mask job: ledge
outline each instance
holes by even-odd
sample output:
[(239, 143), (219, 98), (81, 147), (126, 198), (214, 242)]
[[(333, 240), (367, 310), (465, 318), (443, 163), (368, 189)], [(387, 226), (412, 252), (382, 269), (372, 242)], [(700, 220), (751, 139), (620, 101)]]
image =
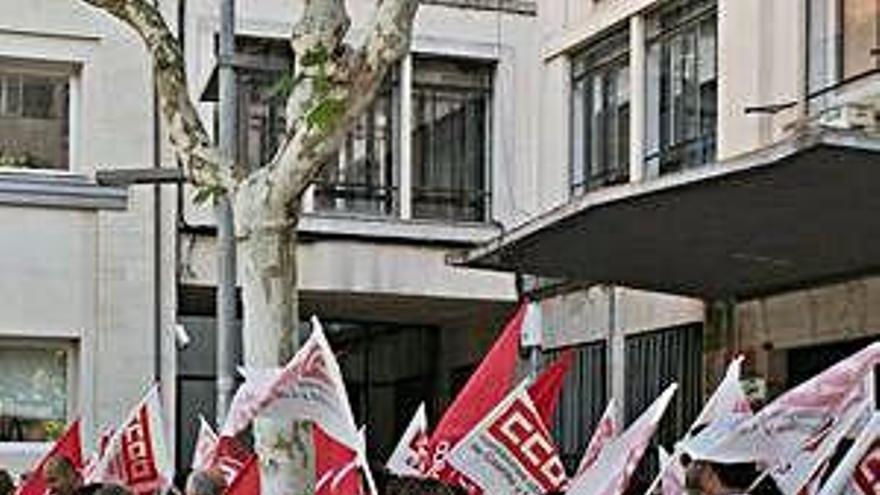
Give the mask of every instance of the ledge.
[(127, 208), (128, 194), (125, 188), (100, 186), (83, 176), (63, 172), (8, 169), (0, 171), (0, 205), (36, 207), (46, 207), (91, 210), (123, 210)]
[(432, 5), (445, 6), (462, 9), (467, 9), (493, 11), (523, 15), (533, 16), (537, 16), (537, 2), (526, 0), (420, 0), (420, 4), (425, 5)]
[(357, 238), (426, 244), (465, 245), (477, 245), (488, 241), (498, 236), (501, 232), (500, 228), (491, 224), (469, 223), (454, 223), (420, 220), (402, 220), (394, 218), (357, 217), (347, 216), (332, 216), (324, 214), (307, 214), (300, 219), (299, 232), (304, 237), (334, 237)]

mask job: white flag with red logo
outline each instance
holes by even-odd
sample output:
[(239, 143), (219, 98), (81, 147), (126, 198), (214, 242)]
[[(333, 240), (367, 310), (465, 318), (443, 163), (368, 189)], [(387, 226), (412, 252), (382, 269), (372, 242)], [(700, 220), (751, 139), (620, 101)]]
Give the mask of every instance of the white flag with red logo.
[(213, 463), (218, 441), (218, 437), (208, 422), (200, 415), (199, 417), (200, 425), (192, 459), (191, 468), (194, 470), (203, 470), (209, 468)]
[(741, 384), (741, 374), (744, 357), (739, 355), (729, 364), (724, 377), (712, 395), (705, 404), (696, 420), (692, 424), (691, 431), (720, 420), (725, 420), (731, 415), (751, 415), (751, 406)]
[(604, 448), (619, 435), (620, 429), (616, 419), (617, 415), (617, 410), (616, 401), (612, 398), (609, 402), (595, 429), (577, 469), (574, 477), (578, 477), (594, 464), (597, 459)]
[(598, 458), (589, 469), (573, 480), (567, 493), (571, 495), (616, 495), (624, 493), (631, 477), (642, 458), (677, 388), (677, 384), (672, 384), (633, 422), (631, 426), (602, 450)]
[(312, 317), (312, 331), (310, 337), (286, 366), (279, 370), (251, 370), (247, 373), (245, 384), (240, 387), (234, 398), (227, 417), (227, 421), (222, 430), (223, 434), (233, 436), (248, 426), (255, 417), (264, 416), (287, 420), (314, 421), (328, 434), (344, 445), (356, 450), (359, 442), (358, 430), (352, 416), (347, 394), (337, 361), (326, 339), (322, 326), (316, 317)]
[(448, 462), (455, 470), (464, 475), (484, 492), (492, 494), (526, 494), (541, 495), (549, 491), (560, 491), (567, 481), (565, 471), (549, 432), (527, 391), (527, 384), (524, 382), (517, 387), (467, 434), (449, 453)]
[(391, 473), (398, 476), (421, 477), (426, 469), (428, 440), (425, 404), (421, 403), (387, 462), (386, 466)]
[(705, 442), (697, 448), (687, 449), (694, 457), (722, 463), (758, 462), (771, 467), (771, 474), (784, 494), (796, 494), (810, 481), (832, 453), (840, 440), (864, 419), (872, 390), (870, 379), (874, 366), (880, 362), (880, 343), (875, 343), (782, 395), (752, 417), (735, 426), (730, 433), (711, 443)]
[(658, 446), (659, 461), (659, 465), (665, 467), (662, 473), (661, 488), (662, 495), (680, 495), (685, 493), (685, 470), (677, 458), (673, 458), (662, 446)]
[(158, 388), (153, 386), (138, 406), (132, 410), (126, 420), (116, 431), (110, 440), (104, 453), (97, 463), (87, 482), (102, 482), (119, 484), (127, 487), (137, 494), (150, 494), (169, 485), (173, 476), (173, 467), (168, 452)]
[(830, 477), (821, 488), (820, 495), (875, 495), (880, 493), (880, 412), (875, 411), (868, 423), (862, 430), (851, 447), (840, 461)]

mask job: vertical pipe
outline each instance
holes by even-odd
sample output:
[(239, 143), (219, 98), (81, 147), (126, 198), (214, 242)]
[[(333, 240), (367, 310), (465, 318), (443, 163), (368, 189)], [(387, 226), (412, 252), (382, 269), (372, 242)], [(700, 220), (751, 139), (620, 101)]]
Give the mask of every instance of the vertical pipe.
[[(216, 353), (216, 383), (217, 391), (216, 414), (218, 426), (223, 423), (228, 409), (234, 384), (234, 338), (236, 314), (236, 260), (233, 215), (230, 198), (225, 195), (217, 200), (215, 207), (217, 226), (217, 259), (218, 273), (216, 299), (217, 338)], [(219, 93), (219, 145), (223, 166), (232, 166), (236, 159), (237, 111), (235, 71), (232, 61), (235, 50), (234, 27), (234, 0), (221, 0), (220, 5), (220, 25), (218, 59)]]
[(644, 177), (644, 155), (646, 100), (646, 44), (645, 23), (643, 15), (635, 15), (630, 20), (630, 55), (629, 68), (630, 90), (630, 117), (629, 126), (630, 140), (629, 144), (630, 182), (641, 182)]
[(412, 218), (412, 151), (411, 147), (412, 103), (412, 56), (408, 53), (401, 63), (401, 75), (400, 80), (401, 90), (400, 113), (400, 210), (400, 218), (405, 220)]

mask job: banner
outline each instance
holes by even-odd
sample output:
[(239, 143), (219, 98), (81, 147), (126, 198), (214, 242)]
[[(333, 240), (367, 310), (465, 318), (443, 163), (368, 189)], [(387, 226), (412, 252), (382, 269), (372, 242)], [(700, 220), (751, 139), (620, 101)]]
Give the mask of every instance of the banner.
[(574, 477), (578, 477), (582, 474), (595, 463), (603, 449), (618, 436), (620, 431), (617, 421), (617, 412), (616, 401), (612, 398), (609, 402), (595, 429), (577, 469)]
[(875, 495), (880, 492), (880, 412), (875, 411), (867, 425), (863, 428), (853, 444), (838, 464), (830, 477), (821, 488), (820, 495)]
[(452, 468), (465, 476), (486, 494), (539, 495), (552, 491), (561, 491), (567, 480), (565, 471), (548, 430), (531, 400), (524, 382), (515, 389), (483, 419), (449, 452), (448, 461)]
[(225, 495), (256, 495), (260, 494), (261, 487), (260, 480), (260, 472), (258, 459), (256, 455), (252, 455), (239, 472), (236, 477), (225, 491)]
[(632, 474), (636, 469), (677, 389), (677, 384), (672, 384), (633, 422), (631, 426), (602, 450), (597, 460), (579, 476), (572, 480), (568, 495), (618, 495), (625, 492)]
[(659, 462), (659, 466), (665, 466), (662, 476), (661, 487), (661, 491), (663, 495), (682, 495), (685, 491), (685, 470), (682, 466), (677, 458), (673, 458), (662, 446), (658, 446)]
[(872, 396), (871, 372), (876, 364), (880, 363), (880, 343), (875, 343), (833, 366), (799, 386), (785, 393), (752, 417), (735, 426), (730, 433), (711, 443), (705, 441), (689, 451), (696, 457), (722, 463), (757, 462), (772, 467), (771, 473), (782, 491), (787, 494), (794, 494), (801, 490), (834, 449), (838, 441), (865, 417), (866, 406)]
[(427, 449), (428, 445), (426, 412), (424, 403), (421, 403), (387, 462), (386, 466), (391, 473), (398, 476), (421, 477), (427, 468)]
[(699, 415), (693, 423), (690, 429), (690, 433), (716, 421), (728, 419), (730, 415), (752, 415), (751, 406), (741, 384), (741, 372), (744, 356), (738, 356), (728, 365), (725, 375), (711, 396), (706, 402)]
[(315, 425), (313, 429), (313, 440), (315, 452), (315, 464), (316, 476), (315, 495), (364, 495), (363, 483), (361, 478), (359, 457), (356, 451), (336, 441), (325, 433), (319, 426)]
[(136, 494), (151, 494), (166, 487), (171, 481), (173, 476), (173, 467), (167, 452), (164, 426), (161, 415), (158, 387), (154, 386), (139, 405), (132, 411), (121, 427), (117, 429), (107, 446), (106, 450), (97, 463), (87, 482), (102, 482), (119, 484), (127, 487)]
[(80, 421), (76, 419), (63, 434), (33, 468), (25, 481), (17, 488), (16, 495), (46, 495), (47, 487), (43, 474), (43, 468), (48, 460), (57, 456), (62, 456), (70, 460), (76, 470), (83, 469), (83, 461), (81, 440)]
[(344, 445), (354, 448), (358, 445), (358, 431), (352, 416), (347, 394), (338, 364), (325, 336), (322, 326), (316, 317), (312, 317), (312, 331), (309, 338), (286, 366), (280, 370), (249, 370), (246, 374), (246, 381), (239, 389), (232, 402), (226, 423), (222, 429), (223, 435), (234, 436), (246, 428), (256, 416), (267, 416), (287, 420), (311, 421), (316, 423), (328, 434)]
[(455, 475), (447, 468), (446, 457), (450, 450), (488, 414), (508, 393), (512, 387), (518, 356), (518, 349), (523, 322), (529, 305), (523, 301), (499, 337), (440, 420), (433, 432), (429, 441), (428, 477), (454, 483)]

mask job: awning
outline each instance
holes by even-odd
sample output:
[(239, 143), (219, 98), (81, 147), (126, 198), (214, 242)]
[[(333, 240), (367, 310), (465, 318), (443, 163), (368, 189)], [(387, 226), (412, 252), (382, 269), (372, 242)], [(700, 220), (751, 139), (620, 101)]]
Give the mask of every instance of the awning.
[(453, 264), (609, 284), (712, 299), (753, 297), (875, 273), (880, 269), (880, 140), (861, 133), (824, 130), (811, 132), (740, 158), (648, 181), (598, 190), (540, 216), (478, 248), (452, 258)]

